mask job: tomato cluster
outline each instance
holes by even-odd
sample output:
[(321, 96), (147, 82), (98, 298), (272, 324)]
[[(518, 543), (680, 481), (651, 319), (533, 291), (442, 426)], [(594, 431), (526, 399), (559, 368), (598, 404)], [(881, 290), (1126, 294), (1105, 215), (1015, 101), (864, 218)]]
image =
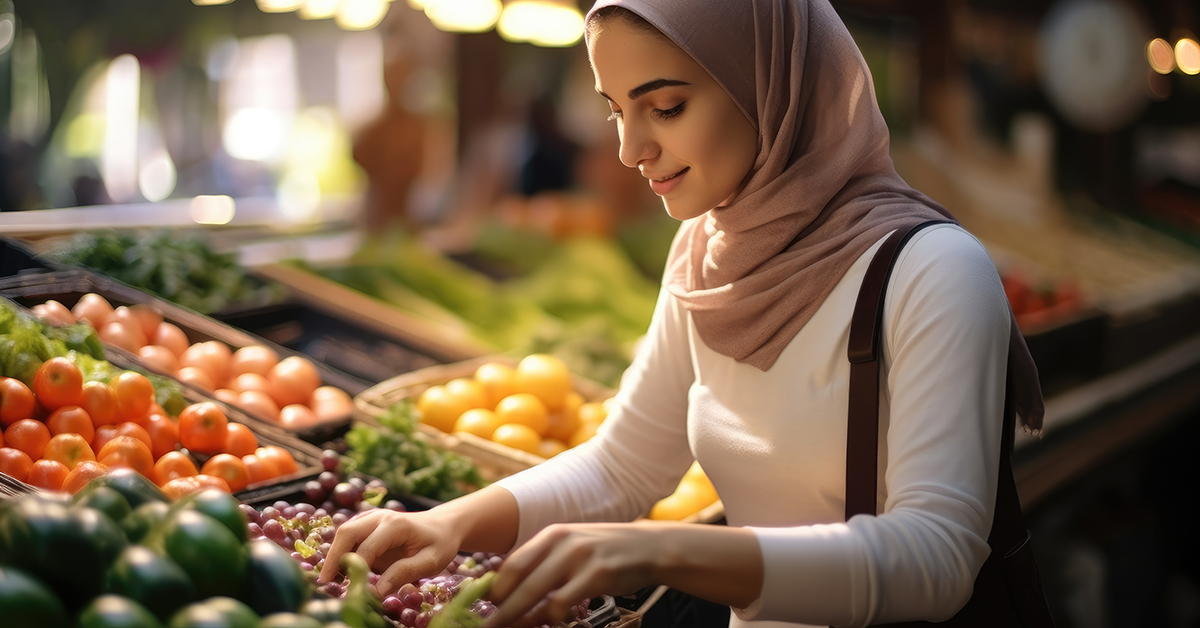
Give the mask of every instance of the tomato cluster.
[(1085, 300), (1081, 291), (1076, 284), (1064, 281), (1056, 284), (1035, 284), (1017, 272), (1006, 272), (1001, 277), (1005, 293), (1009, 301), (1018, 324), (1023, 331), (1037, 330), (1068, 319), (1076, 315), (1084, 308)]
[[(298, 466), (290, 452), (277, 446), (260, 447), (256, 435), (243, 424), (229, 421), (217, 403), (205, 401), (187, 406), (177, 418), (171, 417), (156, 403), (154, 386), (145, 375), (126, 370), (109, 381), (85, 381), (80, 368), (69, 358), (56, 357), (46, 361), (38, 368), (31, 387), (16, 378), (0, 378), (0, 472), (43, 489), (74, 493), (110, 468), (128, 467), (155, 482), (170, 494), (181, 495), (209, 486), (237, 492), (248, 485), (295, 472)], [(197, 456), (205, 457), (198, 467)]]
[(316, 366), (308, 359), (295, 355), (282, 358), (271, 348), (260, 345), (248, 345), (235, 350), (217, 339), (191, 343), (185, 332), (145, 304), (113, 307), (107, 299), (97, 293), (86, 293), (70, 309), (54, 299), (33, 306), (32, 311), (48, 324), (63, 325), (84, 321), (97, 330), (99, 338), (106, 343), (136, 354), (153, 369), (176, 378), (252, 414), (294, 430), (307, 428), (324, 421), (342, 420), (350, 416), (353, 404), (348, 393), (334, 386), (324, 385)]

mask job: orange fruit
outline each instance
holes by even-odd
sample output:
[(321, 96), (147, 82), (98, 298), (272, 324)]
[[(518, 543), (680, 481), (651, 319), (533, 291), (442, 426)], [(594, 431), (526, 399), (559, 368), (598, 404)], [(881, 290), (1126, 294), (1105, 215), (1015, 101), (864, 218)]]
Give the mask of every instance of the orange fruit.
[(255, 454), (257, 457), (275, 468), (278, 476), (289, 475), (297, 472), (299, 467), (292, 454), (287, 450), (281, 447), (273, 445), (262, 446), (255, 450)]
[(180, 477), (189, 477), (197, 475), (199, 472), (195, 464), (187, 454), (179, 451), (172, 451), (165, 454), (155, 462), (153, 469), (153, 475), (151, 479), (160, 487), (170, 481)]
[(249, 483), (248, 472), (244, 463), (240, 457), (227, 453), (220, 453), (212, 457), (204, 463), (200, 470), (201, 474), (213, 476), (224, 479), (233, 493), (243, 490)]
[(111, 387), (106, 383), (98, 381), (85, 382), (82, 388), (80, 404), (88, 413), (92, 420), (93, 426), (114, 425), (119, 422), (118, 417), (116, 396)]
[(546, 438), (541, 441), (536, 453), (544, 458), (550, 458), (568, 449), (565, 443), (555, 438)]
[(52, 436), (66, 433), (74, 433), (80, 435), (89, 443), (94, 439), (95, 431), (90, 415), (80, 406), (71, 405), (61, 407), (51, 413), (46, 420), (46, 424)]
[(50, 411), (66, 405), (79, 404), (83, 383), (83, 376), (81, 371), (70, 359), (63, 357), (54, 357), (42, 363), (36, 372), (32, 389), (38, 401)]
[(226, 442), (224, 448), (224, 452), (239, 457), (253, 454), (258, 446), (258, 440), (256, 435), (246, 426), (240, 423), (230, 422), (227, 425)]
[(96, 457), (99, 462), (109, 467), (129, 467), (148, 478), (152, 477), (154, 468), (154, 460), (149, 445), (135, 437), (126, 435), (116, 435), (98, 451)]
[(470, 408), (468, 401), (441, 385), (436, 385), (428, 388), (418, 398), (417, 407), (421, 414), (421, 421), (444, 432), (451, 432), (459, 416)]
[(21, 450), (34, 460), (41, 459), (46, 445), (51, 437), (50, 429), (43, 423), (33, 419), (22, 419), (14, 423), (5, 430), (4, 435), (6, 446)]
[(115, 435), (131, 436), (143, 442), (148, 448), (152, 448), (154, 443), (153, 439), (146, 428), (139, 424), (131, 421), (126, 421), (116, 426)]
[(151, 451), (156, 461), (168, 453), (176, 450), (179, 443), (179, 428), (175, 420), (161, 414), (151, 414), (147, 425), (145, 429), (151, 440)]
[(448, 381), (444, 385), (448, 393), (457, 397), (470, 409), (477, 408), (492, 408), (488, 404), (488, 398), (486, 390), (482, 383), (472, 378), (460, 377)]
[(485, 439), (490, 439), (496, 428), (501, 424), (497, 416), (493, 411), (482, 408), (473, 408), (463, 413), (457, 420), (452, 431), (470, 433)]
[(568, 368), (562, 360), (550, 354), (532, 354), (523, 358), (515, 368), (514, 383), (517, 392), (533, 394), (543, 401), (549, 410), (556, 411), (562, 408), (565, 403), (567, 395), (573, 390), (573, 381)]
[(563, 408), (557, 412), (549, 414), (546, 436), (565, 443), (578, 429), (581, 424), (579, 409), (583, 403), (583, 398), (573, 390), (567, 397)]
[(75, 494), (92, 480), (105, 474), (109, 470), (107, 466), (99, 462), (92, 460), (84, 460), (71, 469), (64, 480), (61, 489), (71, 494)]
[(599, 425), (591, 422), (582, 422), (580, 426), (567, 442), (568, 447), (573, 448), (595, 436)]
[(535, 454), (539, 453), (541, 439), (538, 433), (527, 425), (514, 423), (506, 423), (497, 427), (492, 437), (493, 442), (497, 443)]
[(242, 460), (246, 468), (248, 479), (250, 484), (255, 484), (270, 479), (279, 475), (278, 469), (269, 461), (265, 460), (254, 454), (242, 456)]
[(118, 421), (131, 421), (143, 426), (147, 423), (150, 410), (155, 400), (155, 393), (153, 385), (148, 378), (141, 374), (133, 371), (125, 371), (116, 377), (110, 384), (115, 396), (118, 416)]
[(546, 434), (549, 424), (549, 414), (547, 406), (542, 402), (540, 398), (530, 393), (516, 393), (501, 400), (497, 405), (495, 413), (501, 424), (512, 423), (521, 424), (530, 428), (540, 436)]
[(33, 464), (33, 460), (24, 452), (18, 449), (10, 447), (2, 447), (0, 450), (0, 472), (4, 473), (24, 483), (27, 479)]
[(515, 369), (507, 364), (499, 362), (488, 362), (478, 367), (472, 377), (482, 385), (487, 399), (486, 403), (488, 408), (494, 408), (501, 399), (517, 392), (514, 381)]
[(213, 454), (220, 452), (224, 448), (227, 435), (228, 419), (217, 404), (210, 402), (200, 402), (188, 406), (180, 413), (179, 422), (180, 441), (183, 446), (196, 453)]
[(170, 500), (176, 500), (188, 494), (210, 488), (217, 488), (226, 492), (232, 492), (227, 482), (221, 478), (200, 474), (192, 476), (175, 478), (167, 482), (160, 487)]
[(0, 423), (6, 428), (13, 423), (22, 419), (32, 418), (36, 409), (36, 401), (33, 391), (17, 378), (0, 378)]
[(96, 457), (88, 442), (80, 434), (70, 433), (64, 433), (53, 436), (48, 442), (44, 451), (43, 458), (60, 462), (69, 470), (73, 470), (82, 461), (95, 461)]
[(29, 473), (27, 483), (38, 488), (54, 491), (60, 490), (70, 470), (63, 464), (55, 460), (43, 459), (33, 463)]
[(599, 426), (607, 417), (607, 409), (605, 403), (601, 402), (586, 402), (581, 405), (578, 410), (578, 415), (581, 423), (592, 423)]

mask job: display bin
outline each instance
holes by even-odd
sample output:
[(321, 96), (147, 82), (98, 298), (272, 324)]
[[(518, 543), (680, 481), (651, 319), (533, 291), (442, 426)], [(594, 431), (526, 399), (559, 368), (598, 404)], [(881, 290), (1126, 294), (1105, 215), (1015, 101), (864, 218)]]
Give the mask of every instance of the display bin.
[[(369, 425), (378, 425), (378, 419), (392, 405), (406, 399), (414, 400), (431, 386), (442, 384), (459, 377), (471, 377), (479, 366), (489, 362), (501, 362), (514, 366), (518, 363), (517, 359), (502, 355), (493, 355), (459, 362), (427, 368), (398, 376), (371, 387), (355, 397), (355, 418)], [(419, 427), (419, 433), (446, 449), (467, 457), (473, 461), (487, 480), (492, 481), (532, 467), (546, 461), (543, 457), (504, 445), (467, 433), (448, 433), (423, 423)], [(614, 395), (616, 391), (591, 380), (574, 376), (574, 389), (587, 401), (602, 401)], [(684, 520), (688, 522), (710, 523), (724, 520), (724, 505), (718, 501)]]
[[(217, 340), (235, 349), (252, 345), (261, 345), (271, 348), (282, 358), (301, 353), (157, 297), (111, 278), (84, 269), (73, 269), (0, 278), (0, 295), (26, 308), (53, 299), (70, 308), (86, 293), (96, 293), (107, 299), (113, 306), (143, 304), (151, 306), (162, 315), (163, 319), (179, 327), (187, 336), (189, 343)], [(311, 443), (324, 443), (342, 434), (348, 429), (352, 419), (352, 413), (340, 419), (328, 421), (301, 430), (289, 431), (279, 426), (270, 425)], [(343, 389), (352, 397), (368, 388), (368, 383), (332, 368), (305, 355), (314, 363), (323, 383)], [(116, 347), (106, 346), (107, 352), (148, 371), (157, 372), (135, 355)], [(208, 393), (182, 383), (185, 388), (199, 394)], [(173, 378), (173, 373), (158, 373)]]
[(14, 275), (31, 272), (40, 272), (50, 270), (51, 266), (44, 261), (31, 249), (21, 241), (8, 237), (0, 236), (0, 277), (8, 277)]
[[(379, 425), (378, 418), (393, 405), (405, 399), (415, 400), (428, 388), (462, 377), (471, 378), (480, 365), (491, 362), (502, 362), (514, 367), (519, 361), (508, 356), (492, 355), (422, 369), (394, 377), (369, 388), (355, 397), (354, 402), (356, 418), (370, 425)], [(546, 458), (466, 433), (448, 433), (421, 422), (419, 432), (446, 449), (468, 457), (474, 461), (486, 479), (490, 481), (504, 477), (544, 462)], [(615, 392), (595, 382), (574, 376), (574, 389), (587, 401), (603, 401)]]

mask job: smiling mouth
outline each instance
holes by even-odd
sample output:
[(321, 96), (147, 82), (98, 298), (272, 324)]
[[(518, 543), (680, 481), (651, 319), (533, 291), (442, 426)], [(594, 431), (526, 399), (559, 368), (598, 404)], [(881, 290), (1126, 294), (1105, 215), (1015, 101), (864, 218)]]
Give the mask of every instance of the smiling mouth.
[(685, 168), (673, 174), (666, 177), (652, 180), (658, 182), (665, 182), (673, 179), (678, 177), (688, 171), (691, 167), (685, 167)]

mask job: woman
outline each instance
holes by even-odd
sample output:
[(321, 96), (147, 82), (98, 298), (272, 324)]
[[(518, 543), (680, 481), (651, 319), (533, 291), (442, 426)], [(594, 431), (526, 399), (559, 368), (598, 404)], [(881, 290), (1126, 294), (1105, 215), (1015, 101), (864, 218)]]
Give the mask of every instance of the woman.
[[(878, 515), (844, 520), (848, 328), (862, 275), (881, 239), (901, 226), (949, 217), (945, 210), (901, 181), (889, 160), (887, 130), (875, 101), (869, 73), (848, 32), (826, 0), (602, 0), (589, 12), (587, 43), (599, 93), (609, 101), (621, 141), (620, 160), (641, 173), (681, 227), (671, 250), (660, 298), (645, 344), (622, 381), (615, 408), (598, 437), (546, 463), (423, 514), (371, 513), (344, 524), (328, 555), (322, 579), (333, 576), (340, 553), (354, 549), (384, 571), (380, 586), (385, 589), (440, 570), (459, 549), (510, 552), (491, 593), (500, 608), (491, 625), (558, 620), (579, 599), (660, 584), (733, 607), (732, 625), (756, 620), (845, 626), (951, 617), (970, 597), (974, 577), (987, 555), (996, 484), (1008, 358), (1014, 356), (1014, 397), (1026, 427), (1040, 425), (1041, 399), (1032, 362), (1015, 327), (995, 268), (980, 244), (954, 223), (925, 228), (904, 247), (892, 276), (884, 310)], [(729, 527), (625, 522), (636, 518), (672, 490), (694, 458), (704, 467), (723, 500)]]

